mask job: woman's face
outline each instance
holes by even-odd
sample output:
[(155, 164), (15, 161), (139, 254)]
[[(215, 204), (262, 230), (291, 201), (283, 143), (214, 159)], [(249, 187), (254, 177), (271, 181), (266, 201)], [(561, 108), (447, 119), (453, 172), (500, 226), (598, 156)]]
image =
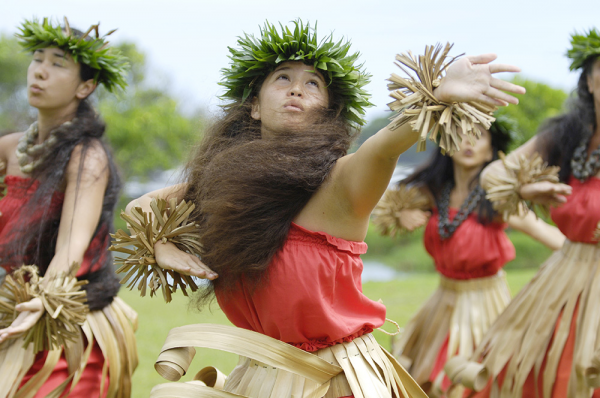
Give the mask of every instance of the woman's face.
[(33, 54), (27, 75), (27, 92), (30, 105), (41, 110), (58, 110), (77, 104), (93, 92), (95, 85), (92, 79), (85, 82), (80, 79), (80, 64), (75, 62), (69, 54), (58, 48), (50, 47), (36, 50)]
[(316, 71), (313, 66), (309, 66), (301, 62), (285, 62), (280, 65), (265, 79), (258, 96), (253, 102), (251, 116), (256, 120), (261, 120), (261, 129), (263, 137), (276, 135), (278, 132), (289, 131), (290, 129), (301, 128), (310, 121), (311, 111), (328, 108), (329, 98), (326, 84), (320, 73)]
[(493, 157), (493, 152), (491, 142), (491, 135), (489, 131), (480, 128), (482, 134), (480, 138), (475, 141), (473, 146), (460, 130), (460, 135), (463, 141), (459, 144), (460, 150), (453, 154), (452, 159), (455, 164), (466, 169), (480, 168), (487, 162), (491, 161)]
[(594, 100), (597, 110), (600, 106), (600, 57), (595, 60), (587, 80), (589, 92), (594, 96)]

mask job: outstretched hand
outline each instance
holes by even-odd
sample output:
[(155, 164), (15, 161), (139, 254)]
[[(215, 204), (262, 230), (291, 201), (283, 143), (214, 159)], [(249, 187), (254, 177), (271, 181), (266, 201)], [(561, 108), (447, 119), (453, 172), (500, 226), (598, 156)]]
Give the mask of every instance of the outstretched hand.
[(0, 344), (4, 342), (5, 340), (16, 337), (26, 332), (34, 326), (45, 312), (45, 310), (42, 302), (40, 298), (35, 298), (30, 301), (19, 304), (14, 308), (20, 313), (9, 327), (0, 330)]
[(176, 245), (170, 242), (165, 243), (157, 242), (154, 247), (155, 253), (155, 258), (157, 263), (161, 268), (173, 270), (182, 274), (194, 276), (205, 279), (214, 280), (219, 276), (195, 256), (178, 249)]
[(468, 56), (460, 59), (451, 64), (447, 70), (446, 75), (438, 88), (434, 90), (434, 94), (439, 101), (448, 103), (476, 101), (494, 106), (506, 106), (510, 103), (518, 104), (517, 98), (504, 92), (505, 91), (517, 94), (524, 94), (526, 90), (522, 87), (493, 77), (493, 74), (501, 72), (520, 72), (520, 67), (504, 64), (490, 64), (498, 57), (494, 54), (485, 54), (476, 56)]
[(523, 185), (520, 189), (519, 193), (522, 198), (537, 204), (556, 207), (566, 203), (567, 200), (566, 195), (570, 195), (572, 191), (571, 186), (565, 184), (549, 182), (550, 181), (542, 181)]

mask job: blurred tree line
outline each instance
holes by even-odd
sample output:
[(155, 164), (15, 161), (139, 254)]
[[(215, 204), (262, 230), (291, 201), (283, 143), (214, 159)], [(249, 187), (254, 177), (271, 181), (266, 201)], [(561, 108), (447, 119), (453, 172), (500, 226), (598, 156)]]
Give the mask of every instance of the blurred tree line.
[[(177, 167), (185, 160), (191, 144), (197, 142), (201, 134), (204, 118), (200, 111), (190, 115), (184, 115), (181, 111), (177, 100), (167, 92), (167, 82), (159, 83), (148, 80), (146, 55), (132, 43), (122, 43), (116, 46), (129, 58), (132, 67), (128, 79), (129, 85), (126, 90), (115, 95), (108, 93), (100, 85), (93, 96), (92, 101), (107, 125), (106, 137), (112, 146), (118, 164), (125, 180), (134, 177), (144, 180), (152, 177), (156, 172)], [(15, 38), (3, 34), (0, 38), (0, 135), (26, 129), (35, 119), (35, 110), (28, 105), (26, 89), (26, 72), (31, 59), (30, 54), (23, 52)]]

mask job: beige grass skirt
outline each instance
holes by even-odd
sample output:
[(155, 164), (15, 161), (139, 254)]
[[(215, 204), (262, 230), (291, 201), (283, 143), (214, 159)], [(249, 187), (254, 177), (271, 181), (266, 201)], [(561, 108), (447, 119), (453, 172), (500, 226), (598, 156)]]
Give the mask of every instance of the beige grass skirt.
[(228, 398), (239, 397), (262, 398), (335, 398), (353, 395), (357, 398), (426, 398), (425, 394), (410, 376), (389, 353), (379, 346), (371, 334), (364, 335), (349, 342), (339, 344), (310, 353), (264, 335), (235, 327), (221, 325), (199, 324), (176, 328), (171, 331), (155, 365), (158, 372), (168, 380), (175, 381), (186, 373), (197, 347), (219, 349), (240, 355), (239, 363), (227, 379), (214, 368), (205, 368), (198, 373), (191, 382), (163, 384), (153, 388), (151, 398), (180, 397), (195, 397)]
[[(533, 370), (536, 378), (541, 377), (544, 382), (540, 396), (547, 398), (551, 396), (559, 364), (572, 323), (575, 322), (575, 341), (567, 397), (587, 398), (592, 396), (594, 388), (599, 388), (600, 362), (600, 248), (595, 245), (567, 241), (561, 249), (554, 253), (541, 267), (535, 276), (512, 301), (488, 331), (472, 358), (483, 363), (491, 376), (491, 397), (521, 397), (525, 381)], [(500, 387), (497, 379), (500, 372), (506, 372), (504, 381)], [(541, 371), (545, 359), (545, 369)]]
[[(131, 393), (131, 377), (138, 363), (136, 343), (134, 333), (137, 328), (137, 313), (117, 296), (112, 303), (101, 310), (91, 311), (81, 329), (81, 337), (78, 341), (58, 349), (49, 351), (43, 368), (19, 389), (22, 380), (36, 359), (31, 345), (24, 350), (22, 337), (15, 339), (0, 352), (0, 398), (32, 398), (46, 381), (63, 354), (68, 363), (69, 375), (68, 379), (54, 390), (48, 397), (59, 397), (65, 390), (69, 382), (75, 387), (84, 370), (95, 340), (98, 344), (105, 359), (103, 373), (109, 375), (109, 385), (105, 386), (106, 398), (129, 397)], [(88, 343), (84, 349), (84, 335)]]
[(393, 342), (392, 353), (422, 387), (428, 388), (434, 366), (447, 338), (448, 340), (446, 352), (448, 359), (457, 354), (470, 358), (491, 324), (505, 308), (511, 299), (504, 271), (500, 272), (494, 276), (467, 280), (456, 280), (441, 276), (439, 287), (407, 324), (402, 333)]

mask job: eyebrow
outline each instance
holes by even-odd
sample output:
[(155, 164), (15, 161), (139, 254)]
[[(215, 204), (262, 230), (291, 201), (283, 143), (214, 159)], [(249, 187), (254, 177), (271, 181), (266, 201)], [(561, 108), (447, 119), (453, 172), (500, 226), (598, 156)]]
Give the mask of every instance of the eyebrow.
[[(319, 73), (316, 69), (314, 70), (303, 70), (306, 72), (312, 73), (320, 79), (324, 84), (326, 83), (320, 72)], [(275, 69), (274, 72), (276, 72), (284, 70), (288, 70), (292, 69), (288, 66), (283, 66), (285, 67), (280, 67)]]

